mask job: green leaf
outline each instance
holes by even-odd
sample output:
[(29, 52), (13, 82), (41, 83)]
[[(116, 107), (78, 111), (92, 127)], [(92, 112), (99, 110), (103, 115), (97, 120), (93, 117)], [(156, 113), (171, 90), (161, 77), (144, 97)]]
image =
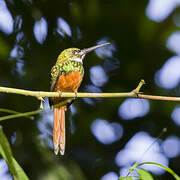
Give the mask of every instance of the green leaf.
[(151, 164), (156, 165), (161, 167), (171, 174), (176, 180), (180, 180), (180, 177), (171, 169), (170, 168), (165, 166), (158, 163), (152, 162), (143, 162), (145, 163), (141, 163), (137, 166), (141, 166), (145, 164)]
[(120, 177), (119, 180), (133, 180), (133, 177), (129, 176), (127, 177)]
[(11, 150), (10, 145), (6, 137), (3, 132), (2, 127), (1, 125), (0, 127), (0, 153), (5, 160), (8, 165), (10, 171), (15, 180), (27, 180), (29, 179), (23, 170), (14, 158)]
[(148, 172), (142, 169), (137, 169), (138, 173), (139, 173), (140, 177), (141, 180), (153, 180), (153, 179), (152, 175)]

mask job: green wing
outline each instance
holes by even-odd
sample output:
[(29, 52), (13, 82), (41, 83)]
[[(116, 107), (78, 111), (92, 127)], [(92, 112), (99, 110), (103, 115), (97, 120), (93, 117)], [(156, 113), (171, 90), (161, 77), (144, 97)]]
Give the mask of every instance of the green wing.
[(57, 65), (53, 66), (53, 68), (51, 70), (51, 84), (50, 91), (53, 92), (59, 77), (61, 74), (61, 73), (60, 69), (58, 65)]
[[(57, 65), (53, 66), (53, 68), (51, 70), (51, 84), (50, 91), (53, 92), (54, 92), (55, 87), (57, 83), (58, 79), (61, 74), (61, 73), (60, 69), (58, 65)], [(47, 98), (49, 99), (49, 103), (50, 107), (53, 105), (53, 101), (52, 98)]]

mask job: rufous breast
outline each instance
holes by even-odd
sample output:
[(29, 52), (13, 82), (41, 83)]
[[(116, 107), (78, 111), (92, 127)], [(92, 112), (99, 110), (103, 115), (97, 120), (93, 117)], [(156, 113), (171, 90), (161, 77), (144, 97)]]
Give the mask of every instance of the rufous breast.
[(77, 92), (77, 90), (79, 87), (82, 81), (82, 77), (79, 71), (74, 71), (76, 72), (72, 72), (66, 75), (60, 75), (56, 85), (55, 90), (57, 92)]

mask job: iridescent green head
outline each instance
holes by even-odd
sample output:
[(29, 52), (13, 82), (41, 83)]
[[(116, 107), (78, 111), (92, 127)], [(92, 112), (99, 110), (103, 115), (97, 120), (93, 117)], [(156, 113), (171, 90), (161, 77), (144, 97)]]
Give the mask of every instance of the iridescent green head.
[(66, 49), (60, 53), (59, 57), (58, 55), (57, 63), (61, 62), (65, 60), (73, 60), (78, 59), (82, 59), (85, 57), (82, 57), (78, 54), (82, 51), (80, 49), (76, 48), (69, 48), (67, 49)]
[(58, 55), (57, 63), (60, 63), (65, 60), (77, 61), (82, 63), (82, 61), (87, 53), (92, 51), (103, 46), (110, 44), (111, 43), (105, 43), (101, 44), (88, 48), (80, 50), (81, 49), (75, 48), (70, 48), (66, 49), (60, 53), (59, 57)]

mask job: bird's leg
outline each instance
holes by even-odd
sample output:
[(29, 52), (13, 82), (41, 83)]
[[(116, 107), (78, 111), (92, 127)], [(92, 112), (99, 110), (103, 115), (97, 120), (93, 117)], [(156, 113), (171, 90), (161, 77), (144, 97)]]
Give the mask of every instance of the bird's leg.
[(75, 95), (74, 100), (77, 99), (77, 90), (74, 91)]
[(59, 95), (60, 98), (62, 95), (62, 91), (58, 91)]

